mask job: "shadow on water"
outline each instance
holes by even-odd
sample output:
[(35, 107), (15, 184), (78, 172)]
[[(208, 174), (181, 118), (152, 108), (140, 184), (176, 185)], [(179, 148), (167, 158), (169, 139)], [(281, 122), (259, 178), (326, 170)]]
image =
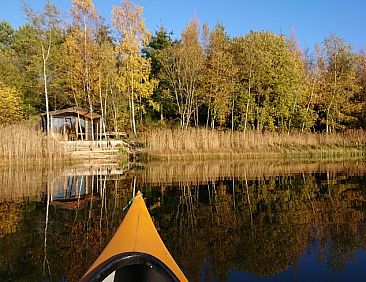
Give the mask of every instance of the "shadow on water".
[(344, 280), (361, 281), (366, 274), (366, 269), (358, 265), (366, 262), (366, 162), (262, 161), (180, 162), (149, 163), (136, 169), (119, 168), (114, 166), (71, 168), (12, 168), (0, 171), (0, 280), (17, 281), (35, 281), (56, 280), (77, 281), (109, 241), (125, 214), (123, 208), (131, 197), (134, 186), (143, 192), (157, 228), (168, 248), (191, 281), (271, 281)]

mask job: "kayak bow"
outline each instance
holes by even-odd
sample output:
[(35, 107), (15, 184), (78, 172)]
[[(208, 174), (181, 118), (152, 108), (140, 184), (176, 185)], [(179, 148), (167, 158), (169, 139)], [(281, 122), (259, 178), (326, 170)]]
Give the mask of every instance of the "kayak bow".
[(101, 254), (88, 270), (81, 280), (82, 282), (87, 281), (188, 281), (171, 255), (160, 237), (154, 225), (140, 192), (138, 192), (124, 219), (113, 237)]

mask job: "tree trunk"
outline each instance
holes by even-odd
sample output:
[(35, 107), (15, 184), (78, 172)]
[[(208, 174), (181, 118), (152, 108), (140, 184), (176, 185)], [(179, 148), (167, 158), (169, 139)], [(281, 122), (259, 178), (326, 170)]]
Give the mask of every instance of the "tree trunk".
[(132, 127), (134, 135), (136, 135), (137, 131), (136, 133), (136, 128), (135, 113), (134, 100), (132, 96), (131, 98), (131, 111), (132, 123)]
[(47, 118), (46, 125), (47, 135), (51, 134), (50, 133), (50, 124), (49, 105), (48, 93), (47, 80), (47, 73), (46, 69), (47, 61), (49, 57), (50, 50), (50, 46), (48, 46), (47, 54), (45, 54), (45, 50), (43, 45), (40, 47), (42, 48), (43, 66), (43, 71), (44, 89), (45, 98), (46, 114), (46, 120)]
[(160, 121), (163, 122), (164, 122), (163, 107), (161, 103), (160, 105)]
[[(82, 127), (81, 124), (80, 120), (80, 116), (79, 111), (77, 114), (78, 124), (80, 132), (81, 139), (82, 141), (84, 140)], [(74, 98), (76, 106), (79, 107), (75, 93), (74, 94)], [(78, 137), (79, 136), (76, 136), (76, 141)]]
[(215, 128), (215, 123), (216, 115), (215, 110), (212, 111), (214, 111), (211, 118), (211, 129), (214, 130)]
[(46, 114), (47, 122), (46, 120), (47, 128), (47, 135), (51, 134), (50, 133), (50, 122), (49, 107), (48, 92), (47, 83), (46, 66), (46, 62), (44, 59), (43, 66), (43, 72), (44, 84), (45, 102), (46, 110)]
[(246, 133), (247, 127), (248, 116), (249, 106), (251, 95), (251, 83), (252, 69), (253, 61), (251, 64), (249, 76), (248, 89), (248, 100), (246, 106), (245, 118), (244, 127), (244, 134)]
[(135, 114), (134, 97), (134, 78), (132, 73), (132, 79), (131, 94), (131, 98), (130, 96), (131, 102), (131, 115), (132, 127), (134, 135), (136, 136), (136, 127)]
[(210, 115), (210, 106), (208, 106), (207, 112), (206, 127), (207, 128), (208, 128)]
[(99, 77), (99, 92), (100, 104), (102, 120), (100, 132), (103, 132), (104, 134), (105, 139), (107, 139), (106, 132), (105, 119), (105, 115), (103, 105), (102, 91), (101, 80), (100, 75)]
[(117, 110), (116, 106), (115, 101), (116, 100), (112, 99), (113, 110), (114, 124), (114, 130), (117, 134), (118, 130), (118, 125), (117, 114)]
[(234, 94), (233, 97), (231, 112), (231, 130), (233, 134), (234, 128), (234, 109), (235, 103)]
[[(93, 109), (91, 97), (91, 90), (89, 74), (88, 56), (87, 52), (88, 48), (87, 43), (87, 28), (86, 19), (85, 15), (83, 19), (84, 29), (84, 50), (85, 78), (85, 85), (86, 89), (84, 87), (84, 90), (86, 90), (89, 106), (89, 110), (91, 115), (91, 133), (92, 141), (94, 141), (94, 132), (93, 113)], [(87, 140), (87, 135), (86, 138)]]

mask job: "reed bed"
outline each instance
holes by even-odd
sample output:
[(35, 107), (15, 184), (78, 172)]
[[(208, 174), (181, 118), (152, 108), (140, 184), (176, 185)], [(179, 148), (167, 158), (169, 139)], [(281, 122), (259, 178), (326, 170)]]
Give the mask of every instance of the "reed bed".
[(36, 162), (53, 161), (57, 159), (61, 159), (67, 157), (65, 150), (54, 138), (45, 136), (45, 135), (30, 124), (20, 123), (21, 124), (0, 125), (0, 162), (7, 163), (30, 162), (28, 161)]
[(289, 134), (285, 134), (266, 132), (262, 133), (256, 132), (235, 132), (203, 129), (177, 130), (166, 129), (162, 130), (151, 130), (144, 135), (145, 151), (149, 157), (175, 158), (179, 158), (183, 156), (200, 157), (234, 157), (287, 154), (328, 155), (362, 155), (365, 153), (366, 138), (366, 132), (359, 130), (355, 130), (342, 133), (325, 134), (307, 133), (302, 133), (298, 132)]

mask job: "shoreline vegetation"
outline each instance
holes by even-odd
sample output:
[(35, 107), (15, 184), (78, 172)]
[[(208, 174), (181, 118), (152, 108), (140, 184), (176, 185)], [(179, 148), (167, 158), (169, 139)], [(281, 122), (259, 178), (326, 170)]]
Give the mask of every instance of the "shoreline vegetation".
[(0, 125), (0, 164), (27, 163), (35, 164), (54, 163), (61, 160), (69, 160), (69, 157), (65, 149), (56, 139), (47, 136), (42, 132), (36, 129), (35, 126), (28, 123), (15, 123), (17, 124), (4, 125)]
[[(146, 129), (140, 133), (140, 137), (129, 140), (127, 145), (134, 149), (131, 153), (134, 161), (175, 160), (197, 160), (264, 159), (292, 158), (297, 159), (331, 159), (335, 158), (352, 159), (363, 159), (366, 155), (366, 132), (362, 130), (349, 130), (342, 133), (303, 133), (299, 132), (285, 133), (249, 131), (228, 131), (199, 128), (190, 128), (186, 130), (178, 129)], [(41, 132), (33, 125), (26, 123), (19, 123), (0, 127), (0, 165), (23, 164), (43, 164), (47, 163), (52, 164), (78, 161), (78, 158), (71, 154), (70, 148), (64, 146), (56, 139)], [(124, 155), (117, 152), (114, 160), (123, 160)]]
[(299, 132), (293, 133), (258, 132), (224, 131), (204, 129), (192, 129), (186, 130), (175, 130), (171, 129), (151, 130), (145, 133), (143, 137), (143, 141), (144, 147), (142, 151), (143, 156), (148, 160), (163, 160), (212, 159), (256, 159), (290, 157), (299, 158), (362, 158), (366, 156), (366, 133), (362, 130), (350, 130), (343, 133), (333, 133), (329, 134), (321, 133), (303, 133)]
[[(170, 159), (224, 159), (281, 157), (286, 156), (314, 158), (333, 157), (361, 158), (365, 155), (366, 134), (360, 128), (366, 129), (366, 51), (354, 51), (353, 46), (334, 33), (306, 51), (299, 47), (294, 31), (289, 37), (268, 31), (255, 31), (230, 37), (222, 24), (201, 26), (197, 18), (190, 19), (182, 33), (176, 38), (163, 26), (153, 33), (149, 32), (145, 24), (142, 7), (128, 0), (121, 0), (119, 5), (112, 8), (111, 26), (101, 20), (92, 1), (74, 0), (71, 4), (67, 21), (55, 3), (47, 2), (39, 12), (24, 4), (26, 23), (15, 29), (8, 21), (0, 21), (0, 61), (0, 124), (9, 124), (23, 120), (36, 119), (43, 112), (43, 128), (52, 136), (55, 126), (64, 133), (71, 133), (65, 140), (83, 139), (87, 127), (91, 140), (95, 140), (98, 133), (103, 132), (107, 144), (107, 133), (129, 133), (130, 137), (124, 153), (133, 160)], [(54, 161), (66, 158), (72, 148), (66, 148), (52, 138), (11, 124), (9, 129), (0, 131), (0, 162)], [(98, 126), (91, 117), (88, 127), (79, 119), (52, 119), (49, 112), (82, 107), (92, 118), (96, 113), (103, 122)], [(100, 159), (108, 154), (99, 147), (101, 156), (97, 156), (98, 145), (83, 143), (84, 150), (76, 159), (96, 157)], [(159, 124), (181, 129), (162, 129)], [(119, 147), (113, 154), (119, 158)]]

